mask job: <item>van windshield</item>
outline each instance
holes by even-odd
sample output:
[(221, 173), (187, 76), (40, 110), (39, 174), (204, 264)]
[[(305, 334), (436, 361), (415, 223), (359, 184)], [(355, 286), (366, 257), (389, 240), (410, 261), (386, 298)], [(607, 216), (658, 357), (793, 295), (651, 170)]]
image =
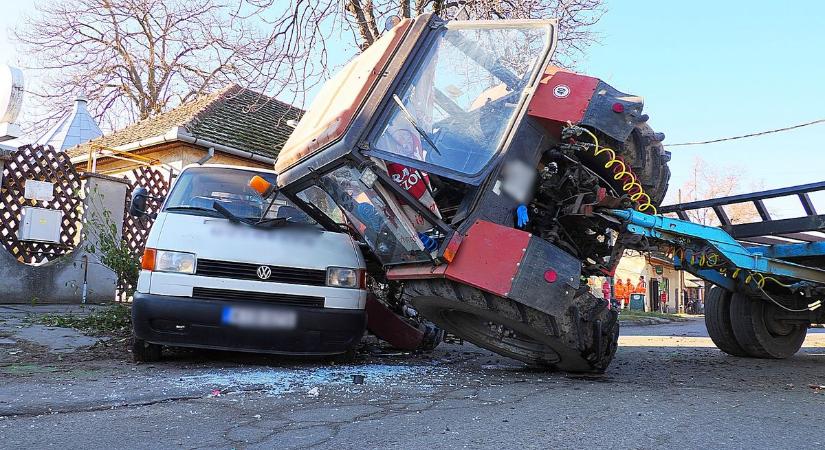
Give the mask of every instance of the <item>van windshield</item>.
[(276, 175), (268, 172), (219, 167), (198, 167), (184, 170), (175, 183), (164, 207), (164, 212), (222, 217), (213, 207), (214, 203), (218, 203), (239, 218), (257, 221), (258, 220), (283, 218), (292, 222), (312, 224), (313, 220), (288, 200), (282, 194), (278, 194), (270, 210), (266, 212), (270, 200), (264, 199), (254, 190), (248, 186), (249, 180), (256, 175), (263, 177), (272, 184), (276, 184)]

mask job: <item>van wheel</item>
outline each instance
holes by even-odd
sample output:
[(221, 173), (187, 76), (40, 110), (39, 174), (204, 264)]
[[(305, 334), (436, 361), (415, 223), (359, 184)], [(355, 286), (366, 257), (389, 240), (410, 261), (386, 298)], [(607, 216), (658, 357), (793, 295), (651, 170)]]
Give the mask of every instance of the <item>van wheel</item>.
[(753, 298), (740, 294), (734, 294), (732, 298), (730, 313), (731, 322), (736, 340), (750, 356), (760, 358), (784, 359), (793, 355), (800, 349), (807, 334), (807, 326), (775, 320), (775, 316), (779, 309), (766, 301), (758, 298)]
[(162, 346), (158, 344), (148, 343), (142, 339), (134, 338), (132, 340), (132, 356), (134, 362), (156, 362), (162, 360)]

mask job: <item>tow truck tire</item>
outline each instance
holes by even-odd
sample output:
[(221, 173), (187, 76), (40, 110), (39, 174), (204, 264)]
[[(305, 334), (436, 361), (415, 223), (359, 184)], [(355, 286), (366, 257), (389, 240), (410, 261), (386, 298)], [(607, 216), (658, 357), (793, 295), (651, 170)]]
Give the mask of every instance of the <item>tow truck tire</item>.
[(733, 356), (744, 357), (749, 355), (739, 344), (736, 339), (731, 322), (731, 313), (730, 309), (732, 293), (725, 289), (718, 286), (713, 286), (707, 296), (705, 304), (705, 322), (708, 333), (715, 345), (722, 351)]
[(794, 355), (801, 347), (807, 333), (807, 327), (793, 324), (782, 324), (772, 320), (772, 316), (779, 309), (763, 300), (736, 293), (732, 295), (730, 314), (732, 327), (737, 341), (749, 356), (761, 358), (783, 359)]
[(524, 362), (533, 367), (572, 372), (603, 373), (612, 360), (617, 347), (619, 328), (616, 312), (607, 308), (604, 300), (596, 298), (588, 292), (581, 292), (573, 300), (564, 317), (551, 315), (508, 299), (491, 294), (472, 287), (446, 280), (410, 281), (405, 286), (405, 293), (418, 312), (441, 328), (478, 346), (502, 355)]

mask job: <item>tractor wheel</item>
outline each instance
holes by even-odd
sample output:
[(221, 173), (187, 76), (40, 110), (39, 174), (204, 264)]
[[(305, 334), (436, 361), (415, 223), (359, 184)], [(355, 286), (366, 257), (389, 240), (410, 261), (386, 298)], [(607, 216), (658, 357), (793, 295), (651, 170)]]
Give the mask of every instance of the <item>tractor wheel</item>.
[(748, 355), (753, 357), (781, 359), (790, 357), (800, 349), (807, 333), (807, 327), (796, 324), (784, 323), (776, 320), (775, 315), (780, 309), (762, 299), (753, 298), (740, 294), (733, 294), (731, 304), (730, 315), (732, 327), (737, 341)]
[(565, 317), (557, 317), (507, 299), (461, 284), (445, 280), (422, 280), (405, 283), (405, 295), (409, 295), (411, 302), (418, 311), (441, 328), (474, 344), (494, 352), (526, 363), (531, 366), (573, 372), (604, 372), (611, 361), (616, 351), (619, 329), (616, 312), (608, 309), (604, 301), (584, 291), (575, 297)]
[(722, 351), (731, 355), (743, 357), (749, 355), (739, 344), (736, 339), (731, 323), (731, 317), (730, 308), (732, 292), (718, 286), (713, 286), (707, 296), (705, 304), (705, 322), (708, 333), (715, 345)]
[(666, 193), (670, 177), (670, 170), (667, 164), (669, 159), (662, 145), (664, 134), (655, 132), (646, 122), (637, 123), (623, 146), (622, 157), (628, 162), (644, 188), (645, 192), (651, 197), (651, 204), (658, 206), (662, 201)]

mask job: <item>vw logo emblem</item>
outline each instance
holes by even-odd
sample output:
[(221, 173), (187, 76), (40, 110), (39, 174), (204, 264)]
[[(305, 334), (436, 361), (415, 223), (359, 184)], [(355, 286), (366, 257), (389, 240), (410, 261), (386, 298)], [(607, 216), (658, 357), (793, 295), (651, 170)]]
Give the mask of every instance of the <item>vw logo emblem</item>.
[(271, 268), (268, 266), (259, 266), (256, 272), (257, 272), (257, 276), (262, 280), (266, 280), (270, 278), (271, 274)]

